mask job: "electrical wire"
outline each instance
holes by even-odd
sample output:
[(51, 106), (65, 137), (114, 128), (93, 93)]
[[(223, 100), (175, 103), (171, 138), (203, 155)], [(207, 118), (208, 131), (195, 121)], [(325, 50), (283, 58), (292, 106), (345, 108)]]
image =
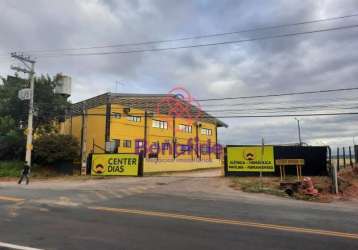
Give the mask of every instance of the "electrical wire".
[(358, 12), (357, 14), (352, 14), (334, 17), (319, 19), (305, 21), (293, 23), (289, 23), (269, 26), (260, 27), (245, 29), (237, 31), (199, 35), (195, 36), (178, 38), (174, 39), (165, 39), (148, 41), (142, 42), (122, 43), (118, 44), (97, 46), (87, 47), (69, 48), (53, 49), (45, 49), (21, 51), (23, 53), (41, 53), (67, 51), (85, 50), (98, 49), (113, 48), (129, 46), (137, 46), (142, 45), (157, 44), (182, 41), (190, 40), (194, 40), (206, 38), (218, 37), (243, 33), (258, 31), (277, 29), (297, 26), (310, 24), (324, 22), (339, 20), (350, 18), (358, 16)]
[(100, 52), (78, 53), (73, 53), (51, 54), (47, 54), (36, 57), (38, 58), (51, 58), (69, 56), (99, 56), (103, 55), (126, 54), (139, 53), (150, 52), (154, 52), (174, 50), (203, 47), (223, 45), (234, 44), (257, 41), (262, 40), (268, 40), (273, 39), (290, 37), (302, 35), (319, 33), (333, 31), (343, 30), (357, 28), (358, 24), (353, 24), (355, 25), (350, 25), (331, 28), (314, 30), (301, 32), (289, 33), (282, 34), (278, 35), (274, 35), (264, 36), (253, 38), (238, 40), (225, 41), (221, 42), (210, 43), (196, 44), (190, 45), (159, 48), (144, 49), (121, 51), (108, 51)]
[(260, 95), (248, 96), (230, 97), (218, 98), (198, 99), (196, 101), (206, 102), (207, 101), (218, 101), (227, 100), (246, 99), (260, 98), (275, 97), (287, 96), (298, 95), (312, 94), (323, 93), (337, 92), (348, 91), (353, 91), (358, 90), (358, 87), (351, 87), (349, 88), (328, 89), (326, 90), (306, 91), (298, 92), (282, 93), (274, 94)]
[[(292, 104), (293, 102), (297, 104), (301, 102), (304, 102), (304, 104), (308, 104), (306, 99), (298, 100), (297, 99), (293, 100), (289, 99), (290, 100), (271, 100), (263, 102), (264, 101), (256, 101), (252, 102), (249, 100), (245, 100), (245, 102), (239, 102), (231, 103), (233, 102), (228, 103), (222, 102), (214, 104), (209, 103), (211, 104), (201, 103), (200, 107), (204, 108), (211, 107), (228, 107), (243, 106), (247, 107), (248, 106), (258, 106), (266, 105), (264, 106), (271, 105), (278, 105), (282, 106), (284, 104), (289, 103), (287, 104)], [(317, 104), (326, 105), (331, 104), (335, 104), (339, 105), (343, 103), (344, 104), (355, 104), (358, 99), (358, 97), (348, 98), (349, 97), (345, 97), (343, 98), (327, 98), (315, 100), (316, 105)], [(351, 103), (351, 101), (355, 102)], [(325, 102), (329, 102), (328, 104)], [(321, 97), (323, 96), (318, 96)]]
[(318, 110), (320, 111), (324, 109), (325, 110), (335, 110), (335, 109), (339, 110), (354, 109), (358, 109), (358, 106), (352, 106), (354, 107), (346, 106), (336, 106), (338, 107), (330, 106), (319, 105), (315, 106), (311, 106), (291, 107), (287, 107), (267, 108), (263, 108), (249, 109), (251, 108), (243, 109), (225, 109), (209, 110), (205, 110), (205, 112), (215, 113), (220, 112), (231, 112), (250, 111), (257, 111), (261, 112), (276, 111), (303, 111), (308, 111), (306, 110), (313, 111)]
[[(208, 118), (206, 119), (225, 118), (269, 118), (290, 117), (305, 117), (326, 116), (333, 116), (354, 115), (358, 115), (358, 112), (337, 112), (333, 113), (311, 113), (301, 114), (303, 113), (295, 114), (289, 113), (285, 114), (269, 115), (225, 115), (213, 116), (208, 114), (204, 115), (198, 117), (198, 119), (203, 119)], [(106, 116), (106, 114), (102, 113), (94, 113), (90, 114), (85, 114), (85, 116)], [(156, 118), (167, 118), (168, 115), (162, 114), (158, 114), (160, 115), (155, 115)], [(181, 116), (179, 115), (175, 117), (178, 118), (185, 118), (190, 119), (190, 118), (194, 119), (197, 117), (185, 116)], [(146, 117), (142, 114), (130, 114), (130, 116)], [(81, 116), (82, 114), (73, 113), (72, 116)], [(125, 117), (129, 115), (124, 115), (121, 117)], [(110, 115), (113, 116), (114, 118), (114, 115)]]

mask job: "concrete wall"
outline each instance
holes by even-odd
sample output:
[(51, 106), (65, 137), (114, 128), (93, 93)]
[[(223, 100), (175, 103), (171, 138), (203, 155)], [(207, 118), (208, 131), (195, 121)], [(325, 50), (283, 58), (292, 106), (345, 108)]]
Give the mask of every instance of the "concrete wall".
[(183, 171), (193, 170), (200, 169), (221, 168), (222, 164), (220, 160), (215, 159), (211, 161), (193, 161), (195, 162), (189, 161), (187, 162), (179, 160), (168, 162), (149, 160), (144, 160), (144, 173), (162, 172)]

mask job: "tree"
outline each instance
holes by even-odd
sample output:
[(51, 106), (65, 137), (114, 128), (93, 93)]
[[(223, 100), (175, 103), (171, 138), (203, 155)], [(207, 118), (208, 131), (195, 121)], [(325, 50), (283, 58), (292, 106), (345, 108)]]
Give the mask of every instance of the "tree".
[(53, 165), (57, 163), (64, 162), (71, 162), (79, 158), (79, 154), (80, 150), (78, 140), (74, 137), (70, 135), (50, 134), (45, 134), (35, 139), (34, 144), (34, 162), (43, 165)]
[(28, 101), (21, 101), (18, 97), (18, 92), (19, 90), (27, 87), (27, 81), (17, 77), (8, 76), (6, 79), (2, 77), (3, 83), (0, 87), (0, 117), (10, 116), (16, 122), (15, 126), (20, 126), (20, 122), (24, 122), (27, 116), (27, 107)]
[[(16, 76), (8, 76), (6, 79), (2, 78), (3, 84), (0, 84), (0, 117), (6, 118), (1, 121), (0, 140), (0, 149), (4, 152), (8, 152), (8, 154), (0, 153), (0, 161), (5, 156), (9, 159), (18, 159), (24, 150), (25, 144), (19, 145), (19, 143), (24, 141), (24, 131), (27, 124), (28, 108), (28, 101), (23, 101), (18, 98), (18, 91), (29, 86), (28, 80), (22, 79)], [(60, 75), (55, 76), (52, 80), (50, 76), (42, 76), (35, 78), (34, 109), (35, 109), (34, 124), (34, 130), (37, 135), (55, 132), (56, 128), (54, 125), (56, 121), (64, 120), (63, 119), (66, 109), (68, 109), (70, 105), (66, 97), (54, 94), (54, 89), (56, 85), (56, 81)], [(14, 151), (12, 149), (17, 145), (19, 149)], [(5, 125), (11, 122), (11, 126)]]
[[(34, 123), (34, 129), (41, 129), (43, 126), (48, 128), (55, 121), (62, 120), (65, 114), (65, 110), (69, 108), (70, 104), (67, 100), (67, 98), (60, 95), (55, 94), (54, 90), (56, 86), (56, 81), (60, 75), (58, 74), (52, 79), (48, 76), (42, 76), (35, 78), (34, 107), (35, 112)], [(18, 92), (20, 89), (28, 87), (28, 81), (17, 77), (8, 76), (7, 79), (3, 79), (4, 84), (0, 86), (0, 116), (11, 116), (16, 121), (18, 125), (22, 124), (26, 124), (28, 111), (28, 101), (23, 101), (18, 98)]]
[(0, 159), (3, 160), (19, 159), (19, 158), (23, 157), (24, 153), (25, 146), (25, 138), (24, 134), (22, 130), (17, 128), (14, 119), (8, 116), (0, 117)]

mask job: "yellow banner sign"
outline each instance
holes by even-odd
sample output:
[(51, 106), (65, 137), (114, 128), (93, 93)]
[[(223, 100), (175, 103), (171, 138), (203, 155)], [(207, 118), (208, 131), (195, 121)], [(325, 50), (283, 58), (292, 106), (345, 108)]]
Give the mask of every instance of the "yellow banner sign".
[(91, 174), (99, 176), (108, 175), (138, 176), (139, 160), (139, 156), (135, 154), (94, 154), (92, 157), (92, 165)]
[(304, 164), (304, 159), (278, 159), (275, 161), (276, 165), (304, 165), (305, 163)]
[(241, 146), (233, 147), (227, 146), (227, 159), (228, 171), (257, 172), (275, 172), (274, 159), (274, 153), (273, 146), (263, 146), (265, 147), (257, 146)]

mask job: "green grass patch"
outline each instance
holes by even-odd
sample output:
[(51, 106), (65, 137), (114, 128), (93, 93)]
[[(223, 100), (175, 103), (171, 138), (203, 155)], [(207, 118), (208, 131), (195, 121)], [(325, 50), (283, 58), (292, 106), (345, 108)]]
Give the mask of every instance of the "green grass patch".
[[(13, 160), (15, 161), (0, 161), (0, 177), (7, 178), (16, 178), (20, 176), (24, 166), (24, 162), (22, 161), (17, 161)], [(35, 164), (31, 167), (30, 177), (41, 178), (54, 177), (58, 176), (58, 172), (57, 174), (53, 169), (39, 166)]]

